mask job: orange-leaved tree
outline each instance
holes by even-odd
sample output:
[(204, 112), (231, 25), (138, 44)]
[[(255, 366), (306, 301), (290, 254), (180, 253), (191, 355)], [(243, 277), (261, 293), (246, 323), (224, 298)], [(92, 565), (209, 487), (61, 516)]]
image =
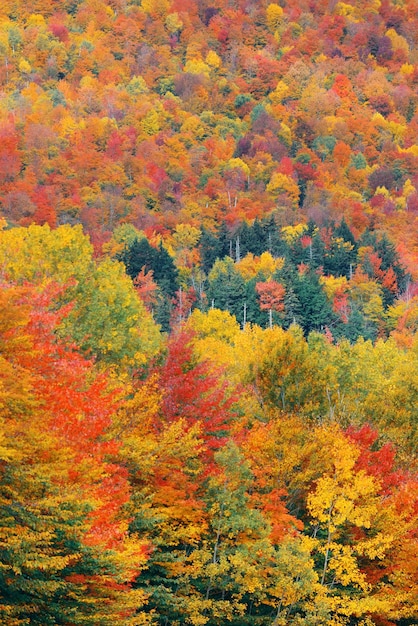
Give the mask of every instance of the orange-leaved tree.
[(148, 545), (129, 536), (124, 507), (130, 496), (126, 470), (116, 462), (117, 446), (107, 434), (117, 402), (109, 391), (106, 376), (95, 372), (93, 363), (83, 357), (72, 347), (58, 341), (55, 332), (60, 318), (51, 304), (57, 296), (52, 287), (37, 290), (30, 285), (16, 286), (3, 283), (0, 290), (0, 460), (0, 589), (0, 621), (11, 625), (56, 623), (67, 624), (146, 624), (139, 609), (144, 602), (144, 594), (131, 589), (130, 582), (146, 561)]

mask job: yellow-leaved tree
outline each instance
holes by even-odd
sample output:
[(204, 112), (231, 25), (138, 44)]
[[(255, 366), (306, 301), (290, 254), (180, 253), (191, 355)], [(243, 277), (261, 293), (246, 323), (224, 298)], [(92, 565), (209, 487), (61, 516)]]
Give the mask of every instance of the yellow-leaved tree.
[(61, 306), (71, 304), (59, 328), (60, 335), (72, 338), (85, 353), (105, 362), (116, 364), (120, 367), (140, 365), (157, 352), (160, 345), (160, 330), (139, 298), (121, 263), (108, 259), (97, 262), (93, 258), (93, 250), (89, 240), (83, 233), (80, 226), (73, 227), (66, 225), (52, 231), (48, 225), (40, 226), (33, 225), (27, 228), (14, 228), (0, 232), (0, 264), (2, 277), (16, 283), (28, 281), (40, 286), (53, 282), (63, 286), (57, 303)]

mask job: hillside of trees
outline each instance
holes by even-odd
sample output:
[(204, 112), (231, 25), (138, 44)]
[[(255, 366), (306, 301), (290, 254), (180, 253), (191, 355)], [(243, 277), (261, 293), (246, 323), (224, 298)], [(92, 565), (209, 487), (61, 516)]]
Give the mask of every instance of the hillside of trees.
[(0, 626), (415, 626), (418, 620), (418, 145), (417, 0), (280, 1), (230, 0), (3, 0), (0, 4)]

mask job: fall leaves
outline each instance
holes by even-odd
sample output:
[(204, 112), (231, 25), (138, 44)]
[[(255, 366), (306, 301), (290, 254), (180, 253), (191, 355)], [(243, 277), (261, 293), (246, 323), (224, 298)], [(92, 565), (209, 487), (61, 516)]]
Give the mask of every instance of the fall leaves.
[(1, 383), (1, 441), (0, 498), (1, 502), (0, 533), (2, 599), (0, 605), (0, 621), (13, 624), (54, 622), (95, 624), (100, 623), (130, 623), (130, 615), (143, 595), (130, 590), (129, 583), (144, 561), (147, 543), (126, 538), (128, 520), (121, 513), (130, 494), (125, 469), (109, 460), (116, 454), (117, 444), (105, 436), (116, 405), (105, 376), (94, 371), (92, 362), (85, 359), (70, 346), (63, 345), (54, 334), (59, 321), (49, 289), (39, 290), (29, 285), (19, 287), (3, 284), (1, 291), (2, 306), (0, 379)]
[[(188, 0), (169, 3), (86, 0), (77, 3), (41, 1), (30, 4), (9, 0), (1, 8), (0, 41), (1, 56), (0, 83), (5, 96), (0, 111), (0, 196), (3, 213), (12, 224), (82, 224), (98, 248), (109, 239), (113, 230), (127, 221), (150, 232), (174, 232), (177, 227), (197, 228), (202, 224), (211, 229), (224, 218), (231, 225), (273, 213), (282, 226), (318, 216), (336, 220), (343, 216), (359, 233), (378, 222), (385, 226), (399, 247), (416, 229), (417, 193), (416, 168), (416, 76), (413, 56), (416, 28), (415, 8), (390, 2), (363, 4), (338, 2), (331, 10), (290, 0), (283, 7), (276, 3), (196, 5)], [(416, 264), (413, 240), (401, 256), (412, 271)], [(194, 259), (183, 248), (185, 267)]]
[[(34, 227), (29, 231), (5, 231), (0, 236), (0, 251), (3, 256), (0, 328), (0, 483), (1, 619), (7, 623), (120, 624), (290, 624), (348, 624), (355, 619), (379, 626), (387, 623), (400, 624), (416, 615), (416, 469), (415, 380), (418, 369), (416, 347), (399, 348), (393, 340), (330, 343), (324, 335), (312, 333), (306, 339), (298, 326), (265, 328), (248, 324), (243, 330), (229, 313), (213, 308), (206, 313), (197, 310), (167, 338), (144, 315), (121, 322), (120, 314), (143, 306), (114, 263), (93, 261), (88, 241), (78, 229)], [(93, 284), (99, 293), (95, 313), (99, 325), (106, 311), (112, 341), (152, 332), (158, 339), (152, 351), (144, 341), (140, 358), (120, 359), (116, 350), (103, 354), (93, 332), (82, 339), (84, 309), (77, 300), (83, 292), (86, 268), (93, 278), (100, 268), (103, 279)], [(34, 264), (38, 248), (44, 250), (44, 265)], [(5, 243), (14, 245), (15, 255), (7, 257)], [(28, 245), (25, 257), (18, 251)]]
[(418, 371), (416, 263), (417, 182), (415, 42), (418, 22), (415, 2), (223, 2), (137, 0), (3, 1), (0, 10), (0, 202), (3, 219), (0, 231), (0, 622), (8, 626), (85, 625), (380, 626), (412, 624), (417, 615), (417, 415)]

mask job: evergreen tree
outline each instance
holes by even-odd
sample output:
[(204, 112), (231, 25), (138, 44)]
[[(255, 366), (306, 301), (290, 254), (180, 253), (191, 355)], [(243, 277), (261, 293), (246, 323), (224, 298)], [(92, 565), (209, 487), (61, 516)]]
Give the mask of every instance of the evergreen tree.
[(116, 257), (125, 265), (127, 274), (133, 279), (140, 273), (141, 270), (145, 265), (146, 271), (154, 270), (154, 267), (156, 259), (156, 250), (149, 243), (145, 237), (140, 239), (134, 239), (134, 241), (124, 248), (124, 250)]
[(153, 269), (153, 275), (155, 280), (160, 287), (164, 294), (171, 298), (173, 298), (179, 287), (177, 279), (178, 273), (173, 261), (170, 255), (161, 243), (155, 257), (154, 266), (150, 269)]
[(222, 221), (219, 228), (217, 234), (219, 250), (219, 254), (217, 256), (221, 259), (227, 256), (235, 257), (235, 251), (232, 244), (232, 237), (227, 225), (225, 221)]
[(256, 256), (260, 256), (264, 252), (268, 250), (268, 238), (266, 230), (261, 222), (256, 218), (252, 226), (251, 244), (251, 248), (248, 249)]
[(245, 282), (241, 275), (236, 269), (233, 261), (230, 257), (226, 257), (222, 260), (217, 259), (209, 275), (208, 304), (222, 310), (227, 310), (234, 315), (241, 325), (243, 322), (243, 310), (245, 299)]
[(409, 277), (405, 269), (401, 264), (399, 257), (393, 244), (389, 239), (386, 234), (383, 234), (376, 242), (374, 246), (375, 251), (377, 252), (382, 261), (381, 266), (382, 270), (387, 271), (391, 266), (395, 274), (399, 291), (404, 291), (408, 283)]
[(302, 325), (302, 310), (301, 303), (298, 296), (295, 291), (294, 285), (298, 279), (297, 273), (288, 260), (284, 263), (284, 267), (273, 275), (273, 278), (285, 286), (284, 308), (284, 312), (280, 315), (282, 327), (286, 329), (293, 324), (297, 324)]
[(289, 250), (287, 245), (285, 241), (281, 238), (279, 230), (276, 223), (273, 215), (268, 218), (262, 222), (262, 226), (265, 233), (266, 245), (266, 249), (275, 257), (283, 257), (288, 255)]
[(362, 240), (362, 244), (372, 248), (373, 252), (377, 255), (380, 265), (377, 270), (370, 258), (369, 255), (365, 255), (363, 262), (363, 268), (367, 275), (381, 283), (383, 291), (383, 301), (386, 308), (394, 302), (396, 294), (402, 292), (406, 289), (410, 277), (402, 266), (398, 255), (394, 246), (385, 233), (379, 236), (374, 232), (366, 231), (363, 235)]
[(335, 318), (328, 300), (319, 281), (318, 275), (314, 271), (309, 271), (304, 274), (299, 275), (294, 284), (295, 293), (301, 305), (301, 321), (304, 332), (307, 334), (312, 331), (320, 331), (332, 324)]
[(357, 257), (357, 252), (353, 244), (338, 237), (332, 237), (331, 244), (325, 251), (323, 264), (324, 272), (327, 275), (350, 277), (353, 271), (353, 267), (355, 266)]
[(324, 254), (325, 248), (323, 242), (317, 229), (312, 234), (306, 233), (294, 241), (289, 250), (289, 257), (294, 265), (296, 266), (302, 263), (307, 265), (312, 269), (316, 269), (324, 265)]
[(255, 287), (257, 281), (256, 277), (246, 282), (246, 293), (245, 297), (246, 309), (246, 322), (256, 324), (262, 327), (267, 327), (268, 323), (268, 312), (261, 310)]
[(361, 336), (366, 340), (376, 341), (378, 329), (375, 324), (369, 320), (368, 321), (358, 309), (354, 309), (350, 314), (346, 324), (338, 324), (333, 330), (333, 334), (336, 339), (345, 338), (354, 344)]
[[(240, 226), (235, 236), (235, 242), (238, 237), (239, 245), (239, 250), (240, 258), (245, 257), (248, 252), (252, 252), (252, 229), (245, 220)], [(239, 258), (235, 260), (240, 260)]]
[(284, 311), (281, 317), (281, 322), (282, 327), (286, 329), (293, 324), (297, 324), (302, 325), (302, 316), (301, 303), (292, 285), (287, 287), (284, 299)]
[(159, 295), (154, 313), (155, 320), (160, 324), (163, 331), (168, 331), (170, 326), (170, 320), (172, 309), (172, 301), (179, 287), (177, 280), (177, 270), (172, 259), (161, 243), (157, 250), (149, 244), (148, 240), (145, 237), (141, 239), (136, 239), (118, 255), (119, 260), (123, 262), (126, 268), (127, 274), (134, 280), (145, 266), (145, 273), (152, 271), (154, 279), (160, 290), (160, 295)]
[(151, 246), (146, 238), (136, 239), (118, 255), (118, 259), (124, 263), (128, 275), (133, 279), (137, 276), (144, 266), (146, 272), (153, 271), (153, 278), (165, 296), (173, 297), (178, 289), (177, 275), (177, 271), (172, 259), (165, 248), (160, 244), (158, 250)]
[(356, 250), (357, 248), (357, 244), (354, 236), (352, 232), (348, 226), (344, 218), (343, 218), (341, 222), (334, 230), (334, 237), (338, 237), (343, 239), (343, 240), (351, 243)]
[(205, 274), (208, 274), (215, 262), (217, 258), (223, 258), (223, 245), (220, 240), (219, 237), (204, 227), (203, 226), (201, 232), (202, 232), (199, 244), (199, 249), (201, 261), (201, 267)]

